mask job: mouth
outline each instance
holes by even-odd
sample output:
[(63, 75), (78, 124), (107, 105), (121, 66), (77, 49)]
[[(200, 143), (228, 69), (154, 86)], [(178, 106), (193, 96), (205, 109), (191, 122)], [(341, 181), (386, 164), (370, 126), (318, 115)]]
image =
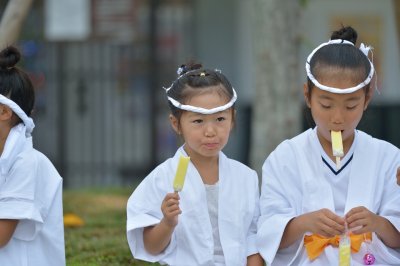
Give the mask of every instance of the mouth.
[(218, 143), (204, 143), (206, 144), (202, 144), (208, 149), (216, 149), (214, 148), (218, 147)]

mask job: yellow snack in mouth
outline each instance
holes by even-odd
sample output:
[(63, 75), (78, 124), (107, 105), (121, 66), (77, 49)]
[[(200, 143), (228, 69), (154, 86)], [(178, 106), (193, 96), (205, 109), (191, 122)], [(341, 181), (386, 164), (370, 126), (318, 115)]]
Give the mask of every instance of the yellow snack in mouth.
[(338, 170), (340, 167), (340, 158), (344, 156), (343, 145), (342, 136), (341, 131), (331, 131), (331, 139), (333, 156), (336, 157), (336, 164)]
[(190, 159), (190, 157), (182, 156), (181, 156), (179, 160), (179, 161), (176, 173), (173, 184), (173, 187), (175, 192), (179, 192), (182, 190), (184, 183), (186, 174)]

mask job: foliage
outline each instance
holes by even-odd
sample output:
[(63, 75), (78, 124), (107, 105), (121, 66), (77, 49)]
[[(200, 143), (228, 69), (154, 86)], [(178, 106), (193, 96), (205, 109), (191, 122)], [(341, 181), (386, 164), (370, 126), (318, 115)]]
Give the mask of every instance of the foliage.
[(74, 213), (84, 220), (84, 226), (76, 228), (65, 228), (66, 255), (67, 265), (74, 266), (96, 266), (139, 265), (137, 266), (160, 265), (143, 262), (133, 259), (126, 240), (126, 202), (133, 189), (129, 188), (121, 189), (112, 188), (108, 189), (102, 189), (68, 190), (64, 191), (64, 213)]

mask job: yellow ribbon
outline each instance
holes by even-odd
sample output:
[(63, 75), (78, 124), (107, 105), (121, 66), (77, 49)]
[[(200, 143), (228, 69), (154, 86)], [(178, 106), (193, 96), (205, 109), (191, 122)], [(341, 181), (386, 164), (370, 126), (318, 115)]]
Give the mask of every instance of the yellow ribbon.
[[(331, 245), (335, 247), (339, 247), (340, 236), (335, 236), (331, 238), (325, 238), (320, 235), (315, 234), (311, 235), (304, 235), (304, 245), (306, 249), (309, 260), (313, 260), (319, 256), (324, 250), (326, 246)], [(367, 239), (371, 241), (372, 239), (372, 235), (373, 234), (369, 233), (358, 235), (350, 234), (351, 245), (351, 249), (353, 253), (357, 253), (359, 250), (363, 241)]]

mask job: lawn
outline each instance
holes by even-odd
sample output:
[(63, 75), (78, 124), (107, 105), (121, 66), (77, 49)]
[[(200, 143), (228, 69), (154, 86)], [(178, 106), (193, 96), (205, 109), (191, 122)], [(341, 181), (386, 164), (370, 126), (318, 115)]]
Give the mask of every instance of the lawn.
[(126, 203), (128, 198), (132, 191), (132, 187), (128, 189), (116, 188), (105, 189), (100, 189), (64, 190), (64, 213), (74, 213), (83, 219), (85, 224), (81, 227), (75, 228), (65, 228), (66, 256), (68, 266), (103, 266), (134, 265), (147, 266), (156, 264), (147, 263), (133, 259), (128, 246), (126, 238)]

